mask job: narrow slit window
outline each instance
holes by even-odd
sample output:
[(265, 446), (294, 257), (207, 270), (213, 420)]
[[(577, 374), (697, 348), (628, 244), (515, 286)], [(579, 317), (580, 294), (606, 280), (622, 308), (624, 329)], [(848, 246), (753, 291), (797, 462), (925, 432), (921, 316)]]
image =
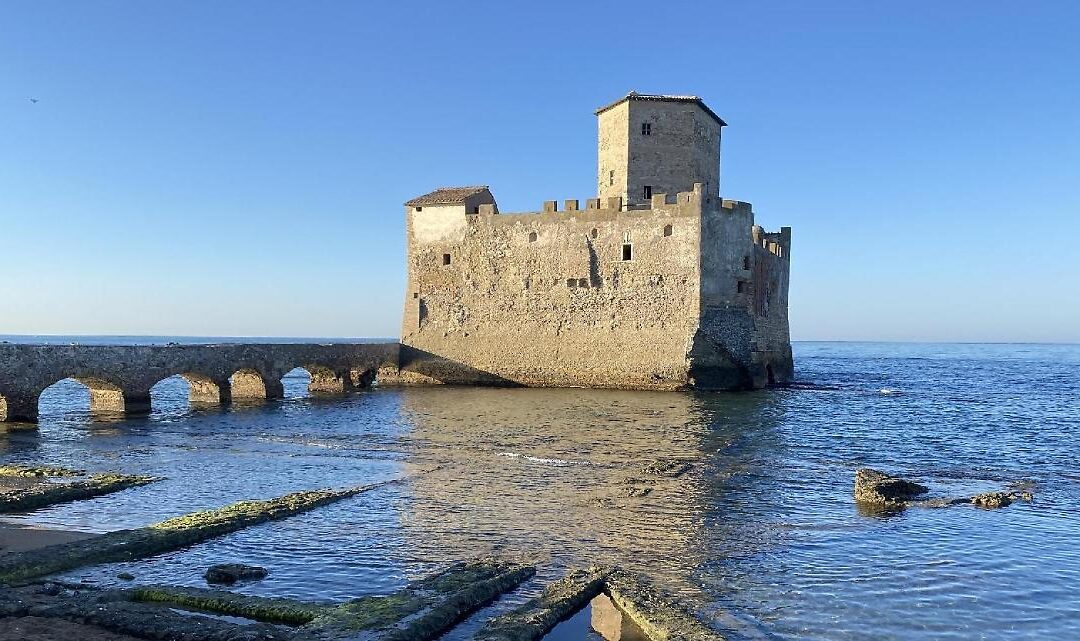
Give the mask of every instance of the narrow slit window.
[(669, 224), (664, 226), (663, 231), (663, 236), (668, 237), (672, 236), (673, 234), (673, 226)]
[(616, 171), (613, 170), (609, 171), (609, 186), (613, 186), (615, 181), (615, 172)]
[(622, 261), (631, 261), (633, 254), (632, 248), (632, 244), (622, 244)]
[(451, 255), (448, 253), (444, 253), (442, 259), (442, 264), (445, 265), (450, 265), (451, 263)]
[(643, 188), (643, 199), (647, 200), (651, 199), (653, 194), (653, 188), (649, 185), (645, 185)]

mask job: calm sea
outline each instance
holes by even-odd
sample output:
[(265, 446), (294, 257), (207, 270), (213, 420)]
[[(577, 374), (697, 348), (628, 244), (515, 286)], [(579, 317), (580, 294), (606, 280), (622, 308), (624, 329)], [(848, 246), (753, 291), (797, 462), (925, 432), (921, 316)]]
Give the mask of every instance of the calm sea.
[[(259, 526), (152, 560), (85, 569), (67, 576), (107, 584), (123, 570), (140, 581), (201, 585), (205, 566), (220, 561), (255, 562), (271, 570), (268, 579), (237, 588), (246, 593), (322, 600), (388, 592), (450, 561), (487, 553), (529, 553), (542, 561), (541, 576), (476, 617), (450, 639), (464, 639), (484, 618), (519, 603), (569, 567), (605, 561), (639, 572), (693, 606), (733, 639), (874, 640), (1080, 639), (1080, 346), (798, 343), (795, 348), (800, 388), (733, 394), (647, 393), (613, 391), (449, 388), (375, 389), (332, 401), (306, 397), (303, 373), (288, 375), (284, 401), (208, 410), (188, 407), (185, 383), (171, 378), (155, 387), (153, 414), (140, 420), (102, 420), (88, 415), (86, 391), (70, 381), (56, 385), (42, 397), (39, 429), (0, 434), (1, 460), (162, 475), (166, 481), (101, 498), (11, 517), (22, 522), (95, 531), (144, 525), (176, 514), (308, 488), (368, 483), (442, 466), (440, 470), (278, 523)], [(889, 517), (861, 514), (851, 500), (852, 475), (859, 466), (874, 466), (920, 480), (942, 495), (962, 495), (1028, 479), (1038, 484), (1034, 502), (1000, 509), (914, 509)], [(656, 459), (689, 463), (689, 471), (672, 479), (643, 469)], [(583, 628), (562, 630), (560, 639), (591, 639)]]

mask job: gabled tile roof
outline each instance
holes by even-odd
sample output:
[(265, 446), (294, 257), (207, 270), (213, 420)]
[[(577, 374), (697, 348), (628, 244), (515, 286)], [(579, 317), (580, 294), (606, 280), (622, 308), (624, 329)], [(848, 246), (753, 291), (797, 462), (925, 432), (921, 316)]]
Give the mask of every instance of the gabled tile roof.
[(645, 101), (678, 102), (687, 103), (695, 103), (704, 111), (722, 126), (726, 126), (728, 124), (708, 107), (700, 97), (691, 95), (671, 95), (649, 94), (642, 94), (632, 91), (625, 96), (595, 111), (596, 116), (628, 100)]
[(431, 192), (408, 201), (404, 204), (408, 206), (439, 205), (448, 205), (463, 204), (467, 198), (488, 190), (488, 186), (463, 186), (459, 187), (442, 187)]

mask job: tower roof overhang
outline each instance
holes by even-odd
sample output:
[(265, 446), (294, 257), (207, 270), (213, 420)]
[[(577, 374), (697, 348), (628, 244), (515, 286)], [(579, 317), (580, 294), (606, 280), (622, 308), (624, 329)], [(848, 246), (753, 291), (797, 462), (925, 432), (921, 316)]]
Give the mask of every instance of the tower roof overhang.
[(683, 103), (692, 103), (696, 104), (722, 127), (727, 126), (727, 123), (708, 107), (699, 96), (687, 95), (643, 94), (632, 91), (625, 96), (596, 110), (594, 114), (598, 115), (624, 102), (631, 101), (653, 101)]
[(415, 198), (404, 203), (407, 206), (442, 205), (462, 205), (469, 198), (489, 191), (489, 187), (485, 185), (478, 186), (443, 187), (424, 195)]

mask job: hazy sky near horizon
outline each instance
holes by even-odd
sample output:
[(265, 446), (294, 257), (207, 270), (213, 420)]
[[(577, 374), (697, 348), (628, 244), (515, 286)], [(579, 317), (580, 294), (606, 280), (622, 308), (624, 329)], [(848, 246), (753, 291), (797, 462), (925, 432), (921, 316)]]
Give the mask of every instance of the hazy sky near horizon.
[(537, 210), (545, 199), (588, 198), (595, 193), (595, 108), (629, 92), (700, 94), (725, 120), (721, 194), (750, 202), (764, 227), (793, 226), (791, 324), (794, 339), (1022, 341), (1080, 341), (1080, 195), (1080, 3), (1070, 2), (641, 2), (446, 3), (274, 2), (44, 2), (0, 3), (0, 334), (136, 334), (268, 336), (397, 336), (404, 288), (403, 201), (441, 185), (490, 184), (503, 212)]

